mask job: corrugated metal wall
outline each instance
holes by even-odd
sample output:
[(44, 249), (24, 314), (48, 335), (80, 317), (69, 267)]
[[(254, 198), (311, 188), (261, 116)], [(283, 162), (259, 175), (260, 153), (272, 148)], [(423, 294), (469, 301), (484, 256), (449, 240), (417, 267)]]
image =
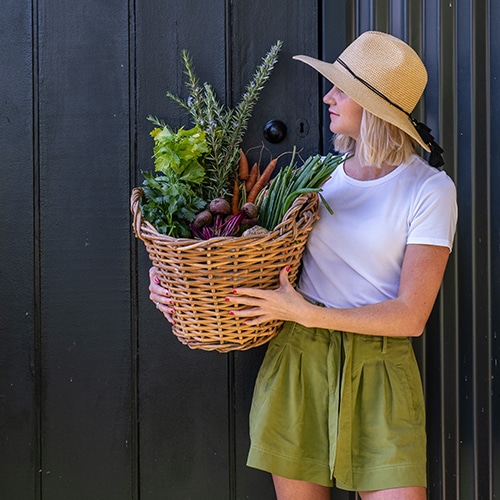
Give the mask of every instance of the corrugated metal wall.
[(433, 499), (492, 499), (500, 496), (500, 455), (499, 446), (500, 394), (498, 361), (500, 354), (498, 335), (500, 324), (500, 122), (498, 114), (500, 93), (499, 73), (500, 69), (500, 3), (496, 0), (350, 0), (339, 10), (339, 1), (325, 1), (324, 57), (332, 59), (344, 42), (369, 29), (387, 31), (405, 39), (422, 55), (429, 72), (429, 83), (419, 112), (445, 150), (445, 168), (457, 184), (459, 203), (459, 221), (456, 241), (440, 296), (424, 337), (415, 343), (425, 382), (428, 411), (429, 461), (429, 497)]

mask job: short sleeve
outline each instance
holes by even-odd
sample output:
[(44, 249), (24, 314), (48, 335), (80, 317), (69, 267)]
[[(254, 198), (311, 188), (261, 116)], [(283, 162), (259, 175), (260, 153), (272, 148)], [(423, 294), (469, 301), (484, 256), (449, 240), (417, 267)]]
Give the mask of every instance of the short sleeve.
[(455, 184), (445, 172), (441, 171), (427, 179), (419, 187), (415, 195), (409, 223), (408, 244), (423, 244), (441, 246), (445, 246), (452, 250), (456, 228), (458, 213), (456, 190)]

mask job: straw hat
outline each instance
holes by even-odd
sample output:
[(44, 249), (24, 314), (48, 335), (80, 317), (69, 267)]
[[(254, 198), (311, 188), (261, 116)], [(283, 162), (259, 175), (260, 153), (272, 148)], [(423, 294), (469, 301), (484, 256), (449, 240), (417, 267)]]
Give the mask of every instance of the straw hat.
[(412, 48), (400, 39), (385, 33), (370, 30), (361, 35), (351, 43), (332, 64), (304, 55), (298, 55), (293, 57), (311, 66), (365, 109), (378, 117), (387, 121), (404, 131), (418, 142), (425, 150), (439, 155), (442, 151), (430, 134), (430, 129), (423, 124), (417, 122), (411, 115), (422, 95), (427, 83), (427, 72), (420, 58)]

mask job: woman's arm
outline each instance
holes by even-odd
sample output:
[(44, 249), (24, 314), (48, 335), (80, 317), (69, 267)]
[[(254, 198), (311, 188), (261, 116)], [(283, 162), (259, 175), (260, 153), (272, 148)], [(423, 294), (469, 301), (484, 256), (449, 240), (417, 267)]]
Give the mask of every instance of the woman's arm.
[(394, 299), (360, 307), (348, 308), (328, 308), (312, 305), (293, 289), (288, 280), (286, 268), (280, 272), (280, 287), (276, 290), (261, 290), (249, 288), (237, 288), (234, 294), (226, 299), (230, 302), (247, 305), (251, 308), (231, 312), (235, 317), (247, 318), (244, 323), (253, 325), (274, 319), (293, 321), (307, 326), (374, 335), (393, 336), (419, 336), (423, 331), (439, 291), (449, 255), (448, 247), (425, 245), (408, 245), (404, 256), (398, 296)]

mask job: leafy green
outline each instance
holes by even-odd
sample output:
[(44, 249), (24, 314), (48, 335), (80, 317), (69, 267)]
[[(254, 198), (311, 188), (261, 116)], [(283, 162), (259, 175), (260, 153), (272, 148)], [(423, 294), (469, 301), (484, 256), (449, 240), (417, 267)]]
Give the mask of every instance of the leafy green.
[(155, 118), (149, 116), (149, 120), (160, 126), (152, 130), (150, 134), (153, 138), (155, 142), (153, 150), (154, 154), (155, 171), (169, 175), (171, 172), (184, 182), (196, 184), (201, 184), (205, 176), (205, 171), (200, 161), (204, 154), (208, 152), (208, 146), (205, 137), (206, 133), (196, 126), (188, 130), (181, 128), (175, 133), (166, 125)]
[(206, 202), (200, 195), (200, 189), (205, 177), (205, 171), (201, 162), (208, 151), (204, 132), (196, 126), (188, 130), (182, 128), (175, 132), (171, 130), (168, 126), (154, 118), (148, 118), (159, 126), (150, 131), (155, 143), (153, 148), (154, 154), (155, 171), (161, 174), (156, 176), (150, 172), (144, 172), (143, 195), (141, 202), (142, 216), (149, 222), (161, 233), (174, 237), (192, 237), (188, 226), (195, 218), (197, 213), (205, 207)]

